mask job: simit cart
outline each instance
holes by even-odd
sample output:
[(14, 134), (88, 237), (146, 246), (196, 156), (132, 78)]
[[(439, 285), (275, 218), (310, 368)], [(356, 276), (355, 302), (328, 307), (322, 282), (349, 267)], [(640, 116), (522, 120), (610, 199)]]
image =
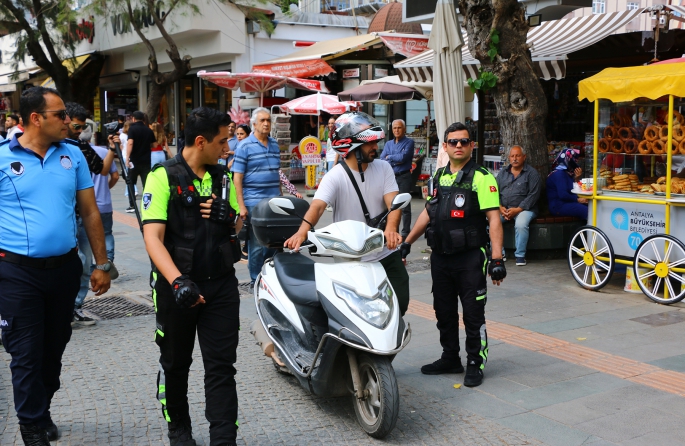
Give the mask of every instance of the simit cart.
[(579, 83), (579, 98), (594, 101), (594, 137), (592, 186), (588, 192), (578, 192), (589, 199), (588, 225), (580, 228), (571, 239), (568, 252), (569, 267), (575, 280), (586, 289), (599, 290), (609, 282), (616, 264), (628, 265), (643, 293), (656, 302), (666, 304), (678, 302), (685, 297), (685, 148), (685, 119), (681, 113), (685, 111), (685, 63), (671, 63), (667, 61), (647, 66), (607, 69)]

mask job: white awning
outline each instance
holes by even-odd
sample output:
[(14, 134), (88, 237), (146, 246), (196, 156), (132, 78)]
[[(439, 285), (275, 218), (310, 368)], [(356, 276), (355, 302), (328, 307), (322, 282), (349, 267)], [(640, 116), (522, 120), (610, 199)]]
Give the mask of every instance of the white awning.
[[(538, 27), (531, 28), (528, 33), (527, 42), (531, 47), (531, 54), (535, 71), (539, 77), (546, 80), (564, 78), (566, 73), (566, 62), (567, 54), (588, 47), (614, 32), (637, 17), (645, 9), (637, 9), (605, 14), (595, 14), (587, 16), (544, 22)], [(404, 60), (394, 65), (402, 81), (432, 81), (432, 69), (434, 54), (431, 49), (421, 54)], [(473, 58), (468, 48), (468, 38), (463, 30), (465, 44), (462, 48), (462, 65), (468, 79), (477, 77), (479, 66), (479, 61)]]
[(680, 15), (680, 17), (685, 18), (685, 5), (665, 5), (665, 7), (671, 10), (671, 11)]

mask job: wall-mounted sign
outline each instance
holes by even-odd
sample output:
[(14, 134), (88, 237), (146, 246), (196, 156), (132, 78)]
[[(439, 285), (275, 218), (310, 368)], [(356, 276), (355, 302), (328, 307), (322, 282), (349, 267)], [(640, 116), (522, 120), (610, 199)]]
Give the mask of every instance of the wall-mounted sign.
[(343, 79), (355, 78), (359, 78), (360, 76), (360, 70), (359, 68), (355, 68), (353, 69), (343, 69), (342, 74)]
[(386, 69), (374, 68), (374, 78), (378, 78), (387, 77), (388, 75), (388, 69)]
[[(155, 26), (154, 19), (152, 15), (154, 13), (160, 20), (164, 18), (166, 13), (160, 9), (163, 7), (163, 2), (159, 1), (156, 4), (154, 11), (150, 11), (145, 7), (140, 7), (133, 9), (133, 20), (138, 23), (141, 29)], [(128, 13), (122, 13), (111, 16), (111, 24), (113, 35), (122, 34), (132, 32), (131, 19)]]
[(77, 42), (79, 41), (86, 40), (90, 43), (93, 43), (94, 35), (94, 17), (90, 15), (89, 20), (82, 19), (78, 23), (74, 22), (69, 27), (66, 33), (65, 39), (68, 40)]

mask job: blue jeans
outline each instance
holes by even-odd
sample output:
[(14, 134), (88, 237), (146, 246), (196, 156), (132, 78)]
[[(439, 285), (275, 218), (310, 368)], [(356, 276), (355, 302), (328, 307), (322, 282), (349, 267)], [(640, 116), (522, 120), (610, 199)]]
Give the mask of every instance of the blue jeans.
[[(530, 222), (537, 216), (536, 212), (524, 210), (517, 215), (514, 220), (515, 230), (515, 258), (525, 258), (527, 244), (529, 237), (529, 230)], [(502, 216), (502, 221), (505, 221)]]
[[(248, 228), (247, 240), (249, 240), (248, 247), (248, 268), (252, 283), (254, 282), (261, 271), (265, 259), (274, 255), (276, 251), (274, 249), (266, 248), (257, 241), (253, 231), (253, 226), (250, 224)], [(248, 216), (251, 217), (254, 206), (247, 206)]]
[[(81, 218), (79, 216), (78, 223), (78, 232), (77, 236), (78, 250), (78, 254), (83, 268), (80, 280), (80, 286), (75, 303), (75, 307), (81, 307), (89, 290), (90, 278), (94, 267), (92, 249), (90, 244)], [(101, 217), (104, 229), (107, 254), (107, 258), (112, 261), (114, 260), (114, 238), (112, 232), (113, 220), (112, 218), (113, 212), (102, 213)]]

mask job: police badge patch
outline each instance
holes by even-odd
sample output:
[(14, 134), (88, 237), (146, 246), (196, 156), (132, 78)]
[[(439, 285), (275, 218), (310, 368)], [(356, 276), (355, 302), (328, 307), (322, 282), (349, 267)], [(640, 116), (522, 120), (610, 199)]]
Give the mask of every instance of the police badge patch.
[(465, 196), (462, 194), (458, 194), (455, 198), (455, 204), (457, 207), (461, 207), (464, 205), (465, 201)]
[(24, 172), (24, 167), (22, 163), (17, 161), (18, 162), (12, 162), (10, 165), (12, 173), (13, 173), (18, 176), (23, 174)]
[(60, 158), (60, 163), (63, 168), (68, 170), (72, 168), (72, 162), (69, 156), (67, 155), (61, 155)]
[(152, 200), (152, 194), (150, 193), (144, 193), (143, 196), (142, 200), (143, 202), (143, 206), (144, 210), (148, 210)]

